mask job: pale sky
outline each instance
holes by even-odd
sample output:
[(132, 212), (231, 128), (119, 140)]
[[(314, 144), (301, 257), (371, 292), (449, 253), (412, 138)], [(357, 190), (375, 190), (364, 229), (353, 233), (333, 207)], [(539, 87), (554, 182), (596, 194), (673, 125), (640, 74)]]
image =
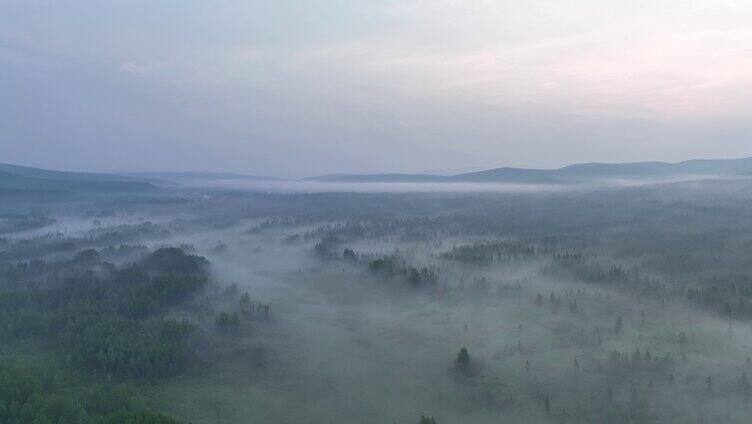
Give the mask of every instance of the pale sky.
[(752, 1), (620, 1), (346, 0), (291, 1), (213, 0), (0, 0), (0, 162), (60, 169), (100, 171), (229, 171), (294, 178), (334, 172), (415, 172), (424, 170), (506, 166), (556, 167), (575, 162), (661, 160), (752, 156)]

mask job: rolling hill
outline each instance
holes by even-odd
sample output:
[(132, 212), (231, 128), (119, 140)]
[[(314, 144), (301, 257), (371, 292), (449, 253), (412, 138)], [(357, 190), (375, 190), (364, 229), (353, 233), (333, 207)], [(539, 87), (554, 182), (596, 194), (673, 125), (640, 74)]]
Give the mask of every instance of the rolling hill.
[(280, 179), (271, 177), (241, 174), (229, 172), (130, 172), (119, 174), (121, 175), (134, 178), (158, 179), (173, 182), (188, 182), (214, 180), (232, 180), (255, 181), (280, 181)]
[(110, 193), (124, 193), (129, 192), (140, 193), (157, 191), (158, 189), (152, 182), (143, 179), (119, 176), (110, 174), (89, 173), (48, 170), (37, 168), (5, 164), (0, 164), (0, 190), (12, 190), (16, 192), (32, 191), (41, 192)]
[(533, 169), (504, 167), (475, 172), (444, 176), (440, 175), (392, 173), (386, 174), (333, 174), (306, 178), (305, 181), (337, 182), (344, 183), (383, 182), (498, 182), (502, 183), (545, 184), (588, 182), (607, 179), (641, 179), (683, 177), (731, 177), (752, 175), (752, 158), (742, 158), (740, 159), (698, 159), (674, 163), (660, 162), (610, 163), (587, 163), (575, 164), (556, 169)]

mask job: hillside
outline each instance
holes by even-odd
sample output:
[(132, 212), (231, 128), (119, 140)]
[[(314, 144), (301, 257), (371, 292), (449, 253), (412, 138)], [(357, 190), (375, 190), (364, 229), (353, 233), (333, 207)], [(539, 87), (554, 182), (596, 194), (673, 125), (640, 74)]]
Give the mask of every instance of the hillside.
[(173, 182), (188, 182), (214, 180), (231, 180), (254, 181), (280, 181), (280, 179), (272, 177), (252, 175), (241, 174), (230, 172), (128, 172), (119, 175), (135, 178), (158, 179)]
[(700, 176), (715, 177), (732, 177), (752, 174), (752, 158), (710, 160), (706, 159), (690, 160), (676, 163), (658, 162), (612, 163), (587, 163), (575, 164), (556, 169), (532, 169), (504, 167), (475, 172), (444, 176), (439, 175), (394, 173), (382, 174), (335, 174), (306, 178), (305, 181), (338, 182), (358, 183), (363, 182), (494, 182), (513, 183), (562, 183), (589, 182), (595, 180), (624, 178), (639, 179)]
[(43, 192), (71, 192), (84, 193), (89, 192), (96, 193), (115, 192), (119, 193), (130, 192), (149, 192), (156, 191), (157, 187), (150, 182), (141, 179), (105, 174), (58, 171), (4, 164), (0, 164), (0, 189), (18, 192), (28, 191)]

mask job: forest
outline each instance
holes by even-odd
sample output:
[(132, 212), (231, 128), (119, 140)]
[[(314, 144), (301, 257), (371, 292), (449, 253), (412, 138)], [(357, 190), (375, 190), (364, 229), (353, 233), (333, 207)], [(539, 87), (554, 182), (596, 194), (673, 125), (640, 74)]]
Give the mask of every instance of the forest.
[(752, 424), (752, 0), (575, 0), (571, 1), (437, 0), (190, 0), (0, 0), (0, 424)]
[(514, 422), (545, 423), (747, 423), (752, 415), (750, 374), (752, 366), (752, 182), (742, 179), (543, 191), (383, 192), (280, 193), (230, 188), (184, 187), (133, 193), (40, 196), (4, 200), (0, 214), (0, 423), (319, 423), (344, 422), (424, 424)]

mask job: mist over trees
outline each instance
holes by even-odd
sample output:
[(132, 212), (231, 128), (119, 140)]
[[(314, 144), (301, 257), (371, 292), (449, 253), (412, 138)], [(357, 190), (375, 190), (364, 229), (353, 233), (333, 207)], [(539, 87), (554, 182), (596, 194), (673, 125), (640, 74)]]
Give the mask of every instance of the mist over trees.
[(26, 202), (4, 203), (7, 212), (0, 225), (0, 305), (0, 423), (355, 422), (437, 423), (510, 421), (551, 423), (749, 422), (750, 371), (752, 365), (750, 227), (745, 223), (752, 204), (749, 181), (736, 180), (563, 192), (435, 193), (325, 193), (289, 194), (197, 189), (193, 193), (121, 194), (51, 201), (48, 209), (29, 211)]

